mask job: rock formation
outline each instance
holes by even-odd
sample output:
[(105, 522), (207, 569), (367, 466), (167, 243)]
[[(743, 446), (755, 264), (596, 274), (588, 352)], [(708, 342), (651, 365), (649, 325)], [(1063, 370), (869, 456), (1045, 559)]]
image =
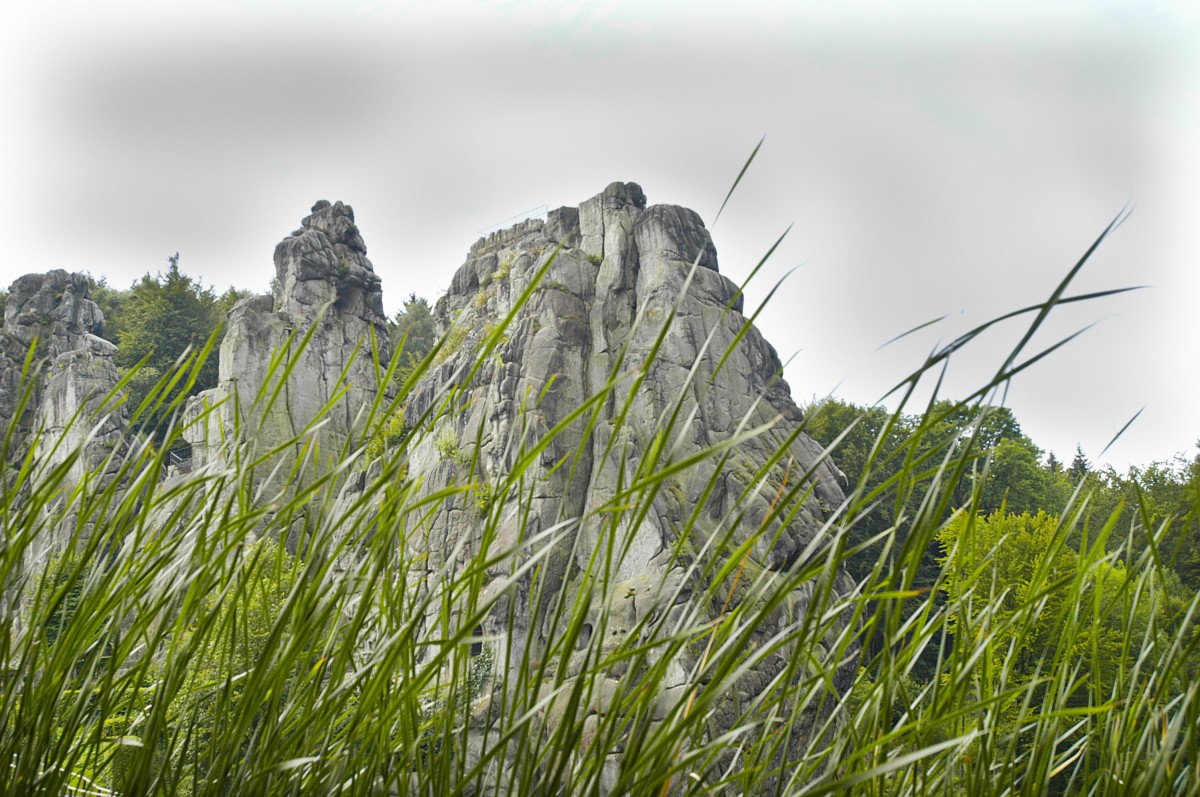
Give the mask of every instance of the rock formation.
[[(86, 275), (58, 270), (19, 277), (10, 287), (0, 338), (0, 444), (12, 430), (7, 459), (18, 462), (33, 445), (43, 474), (71, 459), (58, 491), (60, 499), (85, 479), (91, 479), (89, 490), (103, 489), (115, 476), (120, 464), (112, 455), (124, 439), (126, 425), (123, 407), (115, 400), (119, 375), (113, 360), (117, 347), (101, 337), (105, 319), (92, 297)], [(48, 533), (39, 536), (20, 554), (30, 568), (64, 545), (75, 523), (72, 504), (62, 522), (48, 526)], [(22, 376), (30, 349), (34, 350), (27, 379)]]
[[(10, 287), (0, 339), (0, 440), (12, 425), (17, 426), (17, 441), (36, 439), (51, 467), (64, 461), (77, 449), (81, 452), (68, 473), (69, 484), (100, 468), (124, 434), (125, 423), (121, 410), (103, 401), (120, 381), (113, 359), (117, 347), (101, 337), (105, 319), (91, 296), (87, 276), (58, 269), (44, 274), (31, 274), (18, 278)], [(28, 350), (36, 344), (35, 365), (40, 363), (41, 372), (31, 385), (32, 392), (23, 412), (18, 413), (21, 397), (21, 374)]]
[[(299, 228), (277, 245), (274, 256), (278, 294), (257, 296), (241, 301), (232, 309), (220, 351), (218, 386), (190, 399), (185, 410), (185, 436), (192, 445), (195, 466), (230, 453), (230, 446), (253, 440), (261, 451), (294, 439), (301, 441), (282, 462), (284, 475), (294, 456), (308, 455), (319, 470), (360, 442), (366, 414), (379, 392), (373, 345), (384, 368), (388, 361), (388, 342), (380, 282), (369, 260), (350, 205), (317, 201)], [(286, 352), (295, 367), (280, 387), (284, 367), (272, 366), (277, 351)], [(307, 433), (316, 420), (325, 423)]]
[[(731, 603), (766, 607), (742, 643), (760, 657), (719, 694), (704, 715), (711, 739), (740, 724), (748, 711), (770, 702), (813, 661), (834, 671), (833, 693), (847, 689), (852, 658), (825, 644), (848, 620), (824, 617), (822, 631), (798, 644), (794, 633), (814, 599), (815, 581), (787, 587), (789, 573), (820, 554), (830, 517), (843, 500), (844, 478), (806, 434), (775, 351), (744, 316), (740, 289), (718, 271), (716, 249), (698, 214), (680, 206), (649, 206), (639, 185), (616, 182), (577, 208), (563, 207), (475, 242), (435, 310), (444, 343), (400, 409), (407, 431), (387, 457), (404, 465), (385, 472), (410, 492), (420, 520), (375, 520), (374, 534), (390, 534), (420, 567), (408, 586), (416, 593), (435, 594), (443, 574), (480, 568), (480, 551), (515, 550), (538, 565), (513, 582), (513, 559), (496, 560), (487, 571), (483, 599), (497, 599), (476, 631), (492, 643), (487, 662), (529, 673), (535, 661), (557, 657), (571, 680), (621, 647), (655, 635), (697, 638)], [(349, 205), (321, 201), (274, 253), (278, 291), (239, 302), (231, 311), (220, 353), (218, 386), (189, 399), (183, 418), (195, 468), (218, 468), (279, 448), (262, 472), (320, 474), (365, 443), (370, 410), (381, 403), (380, 369), (389, 361), (381, 289)], [(67, 445), (106, 443), (123, 431), (117, 415), (98, 413), (94, 401), (117, 381), (112, 346), (96, 336), (104, 322), (81, 276), (54, 272), (14, 282), (5, 315), (0, 386), (0, 432), (13, 423), (44, 430)], [(639, 674), (626, 664), (602, 671), (586, 705), (573, 707), (548, 697), (541, 711), (548, 724), (583, 721), (582, 743), (590, 743), (596, 715), (616, 710), (621, 694), (635, 688)], [(686, 646), (669, 659), (648, 720), (666, 722), (694, 694), (699, 651)], [(31, 410), (16, 418), (16, 378), (23, 353), (35, 337), (50, 360)], [(795, 753), (823, 717), (819, 699), (807, 708), (786, 756)], [(475, 745), (493, 740), (495, 713), (472, 714)], [(431, 649), (445, 639), (444, 615), (430, 614), (425, 629)], [(825, 574), (823, 589), (845, 595), (853, 586), (841, 571)], [(738, 550), (745, 581), (714, 575)], [(584, 614), (570, 631), (564, 598)], [(466, 597), (458, 594), (431, 603), (436, 613)], [(569, 632), (579, 640), (574, 651), (554, 647)], [(509, 679), (491, 675), (492, 699)], [(88, 421), (65, 429), (79, 407)], [(692, 463), (657, 480), (674, 463)], [(315, 511), (344, 511), (345, 502)]]
[[(410, 541), (432, 581), (441, 567), (460, 568), (485, 545), (481, 509), (500, 519), (493, 547), (500, 549), (560, 524), (569, 531), (539, 570), (541, 604), (524, 594), (498, 605), (481, 629), (486, 638), (534, 635), (534, 657), (562, 634), (549, 607), (558, 593), (590, 596), (586, 629), (605, 629), (600, 655), (609, 653), (654, 614), (715, 618), (722, 608), (699, 600), (712, 586), (690, 564), (707, 541), (724, 536), (726, 552), (753, 538), (749, 564), (756, 571), (785, 572), (820, 543), (822, 524), (843, 499), (842, 477), (817, 444), (799, 430), (803, 416), (791, 398), (777, 353), (745, 319), (738, 288), (718, 271), (715, 247), (698, 214), (678, 206), (650, 206), (636, 184), (615, 183), (577, 208), (564, 207), (476, 242), (435, 311), (452, 349), (407, 398), (406, 425), (433, 425), (408, 451), (410, 473), (420, 474), (425, 495), (468, 481), (480, 486), (437, 509), (424, 536)], [(665, 483), (642, 512), (621, 511), (622, 491), (637, 481), (642, 460), (667, 453), (659, 462), (683, 461), (748, 429), (766, 426), (770, 430), (737, 446), (724, 461), (714, 456)], [(782, 648), (745, 677), (710, 720), (711, 732), (720, 733), (788, 666), (789, 652)], [(612, 381), (617, 381), (604, 401), (552, 439), (524, 478), (524, 495), (500, 487), (520, 456)], [(550, 266), (495, 348), (471, 378), (467, 377), (485, 342), (550, 258)], [(654, 715), (663, 717), (690, 693), (686, 674), (695, 656), (672, 665)], [(760, 534), (778, 492), (801, 483), (808, 491), (785, 526)], [(761, 644), (802, 613), (810, 595), (798, 593), (754, 635)], [(615, 563), (612, 580), (593, 595), (581, 581), (595, 552)], [(597, 686), (601, 696), (621, 693), (620, 673)], [(782, 447), (785, 451), (764, 481), (758, 470)], [(835, 594), (853, 587), (844, 573), (832, 574)], [(852, 673), (841, 667), (840, 689)]]

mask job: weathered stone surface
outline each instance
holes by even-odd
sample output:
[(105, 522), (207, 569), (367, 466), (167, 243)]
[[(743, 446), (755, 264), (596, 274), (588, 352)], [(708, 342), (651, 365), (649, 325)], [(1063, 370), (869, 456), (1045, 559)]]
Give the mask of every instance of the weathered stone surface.
[[(105, 323), (99, 307), (92, 301), (88, 277), (82, 274), (56, 270), (43, 274), (29, 274), (16, 279), (10, 288), (0, 340), (0, 439), (12, 423), (19, 424), (22, 439), (36, 439), (50, 466), (63, 462), (77, 449), (82, 454), (73, 464), (67, 480), (72, 484), (102, 464), (121, 439), (125, 426), (121, 410), (103, 402), (120, 380), (113, 359), (117, 347), (100, 337)], [(15, 417), (20, 399), (22, 367), (30, 347), (35, 345), (41, 369), (22, 417)]]
[(333, 311), (325, 314), (325, 326), (330, 327), (342, 322), (350, 322), (352, 333), (360, 332), (363, 324), (376, 324), (381, 329), (385, 327), (380, 281), (366, 255), (366, 247), (355, 223), (352, 208), (340, 202), (332, 203), (322, 200), (313, 205), (311, 214), (303, 220), (300, 228), (276, 246), (274, 258), (279, 284), (278, 311), (295, 323), (307, 327), (329, 306)]
[[(749, 542), (748, 569), (771, 584), (821, 543), (824, 523), (843, 499), (840, 475), (817, 444), (798, 431), (803, 416), (791, 398), (777, 353), (745, 319), (737, 287), (719, 272), (716, 251), (699, 215), (683, 207), (649, 206), (639, 185), (616, 182), (577, 208), (560, 208), (477, 241), (435, 309), (442, 332), (456, 330), (442, 356), (406, 401), (406, 426), (421, 431), (408, 442), (406, 474), (418, 500), (471, 480), (480, 486), (421, 505), (421, 534), (397, 534), (423, 568), (412, 588), (435, 590), (441, 568), (463, 569), (484, 545), (485, 515), (498, 518), (492, 550), (513, 550), (543, 530), (561, 528), (561, 538), (540, 553), (536, 590), (528, 576), (513, 594), (503, 592), (509, 562), (497, 566), (484, 583), (502, 599), (479, 630), (487, 637), (532, 638), (531, 657), (547, 656), (566, 629), (550, 607), (558, 595), (581, 596), (587, 603), (579, 649), (562, 657), (569, 678), (583, 675), (590, 643), (606, 656), (664, 616), (667, 629), (707, 627), (721, 612), (725, 591), (692, 565), (706, 555), (725, 562), (729, 551)], [(349, 206), (321, 201), (273, 253), (279, 294), (245, 299), (231, 311), (220, 355), (218, 386), (188, 401), (184, 421), (196, 469), (229, 463), (246, 448), (261, 454), (298, 439), (259, 470), (287, 475), (298, 456), (309, 456), (318, 472), (363, 441), (365, 413), (383, 390), (370, 352), (373, 338), (386, 365), (387, 335), (380, 286)], [(63, 455), (77, 445), (103, 455), (119, 442), (124, 428), (118, 415), (100, 413), (99, 398), (115, 385), (114, 347), (98, 337), (104, 322), (82, 276), (55, 272), (14, 282), (0, 339), (0, 433), (12, 423), (45, 430), (43, 445), (58, 440)], [(794, 663), (796, 650), (763, 644), (795, 625), (812, 601), (812, 583), (783, 594), (748, 643), (773, 651), (736, 681), (706, 716), (712, 734), (726, 731)], [(640, 512), (625, 511), (619, 506), (644, 457), (656, 451), (668, 461), (683, 461), (755, 427), (766, 431), (737, 445), (726, 459), (708, 459), (664, 482)], [(544, 713), (552, 725), (581, 710), (585, 745), (594, 742), (598, 717), (616, 711), (633, 674), (624, 658), (598, 677), (583, 707), (549, 694)], [(694, 659), (686, 654), (670, 663), (648, 715), (661, 723), (690, 699)], [(25, 351), (36, 337), (49, 359), (30, 410), (16, 419), (17, 381)], [(785, 474), (810, 489), (782, 526), (760, 535)], [(502, 494), (498, 487), (528, 448), (542, 440), (547, 445), (525, 476), (526, 494)], [(495, 737), (490, 693), (470, 713), (477, 760)], [(496, 349), (468, 376), (484, 339), (515, 308), (514, 320)], [(595, 554), (612, 561), (611, 575), (591, 587), (585, 575)], [(551, 430), (610, 386), (607, 397), (551, 438)], [(828, 574), (835, 595), (853, 587), (841, 572)], [(760, 468), (782, 447), (779, 468), (760, 479)], [(851, 665), (841, 661), (834, 689), (846, 689)], [(516, 303), (546, 264), (546, 272), (523, 307)], [(601, 787), (612, 789), (618, 767), (610, 759)], [(735, 603), (764, 600), (743, 588), (730, 596)], [(293, 363), (287, 379), (276, 362), (281, 349)], [(797, 746), (817, 718), (797, 724)], [(717, 552), (699, 550), (727, 535)], [(78, 467), (100, 462), (90, 453)], [(679, 534), (694, 519), (690, 538)], [(430, 622), (432, 638), (445, 630)]]
[[(608, 652), (651, 615), (667, 612), (681, 621), (708, 622), (721, 608), (695, 602), (708, 585), (690, 582), (678, 553), (680, 528), (699, 505), (699, 540), (732, 527), (731, 548), (754, 537), (750, 563), (757, 572), (784, 572), (801, 558), (843, 496), (840, 474), (815, 442), (797, 430), (803, 416), (791, 398), (777, 353), (752, 326), (738, 339), (746, 323), (737, 287), (719, 272), (715, 248), (699, 216), (686, 208), (648, 205), (639, 185), (616, 182), (575, 209), (565, 208), (477, 241), (435, 310), (443, 332), (458, 324), (461, 346), (420, 383), (407, 404), (406, 424), (432, 423), (432, 432), (409, 449), (410, 473), (420, 473), (426, 495), (467, 480), (471, 461), (470, 480), (498, 485), (524, 448), (539, 440), (615, 377), (621, 380), (589, 432), (582, 419), (552, 439), (526, 481), (537, 486), (525, 497), (491, 495), (491, 500), (521, 506), (521, 517), (501, 509), (497, 550), (565, 521), (570, 532), (538, 569), (544, 596), (579, 593), (579, 576), (595, 551), (616, 551), (614, 578), (588, 609), (588, 628), (606, 628), (601, 650)], [(718, 474), (712, 461), (692, 469), (660, 490), (640, 522), (633, 526), (631, 513), (606, 514), (677, 405), (683, 410), (669, 442), (676, 462), (733, 437), (739, 430), (774, 424), (767, 433), (738, 447)], [(426, 556), (428, 574), (479, 549), (484, 525), (468, 494), (439, 508), (414, 554)], [(770, 512), (775, 488), (753, 489), (759, 467), (782, 446), (781, 473), (790, 459), (789, 479), (807, 479), (812, 492), (778, 534), (756, 534)], [(487, 620), (486, 634), (531, 633), (546, 648), (560, 633), (546, 604), (532, 605), (523, 594), (514, 608), (505, 603)], [(719, 732), (790, 663), (783, 648), (746, 676), (712, 719), (712, 731)], [(464, 375), (487, 331), (508, 314), (537, 271), (562, 244), (529, 302), (519, 310), (503, 342), (468, 384)], [(797, 589), (755, 634), (764, 641), (802, 615), (810, 595)], [(654, 706), (659, 720), (688, 692), (682, 665)], [(640, 385), (631, 378), (650, 358), (666, 321), (670, 326)], [(836, 573), (834, 591), (844, 593), (853, 587), (845, 573)], [(439, 405), (452, 385), (461, 390), (449, 409)], [(615, 684), (602, 684), (594, 711), (605, 712), (604, 690)], [(851, 673), (843, 666), (838, 686), (844, 688)], [(611, 516), (624, 518), (615, 530), (606, 521)]]
[(122, 444), (125, 430), (123, 410), (105, 402), (119, 381), (119, 373), (112, 359), (117, 347), (109, 344), (107, 349), (94, 342), (108, 343), (94, 337), (87, 347), (65, 352), (50, 361), (37, 409), (38, 427), (42, 433), (41, 445), (48, 454), (48, 462), (63, 462), (72, 451), (80, 450), (83, 454), (72, 464), (70, 479), (77, 482), (88, 472), (109, 479), (114, 475), (117, 463), (111, 462), (111, 472), (97, 471), (109, 459), (108, 455)]
[(53, 357), (64, 352), (82, 348), (85, 336), (103, 334), (104, 320), (99, 307), (92, 301), (87, 275), (54, 270), (44, 274), (28, 274), (15, 280), (9, 288), (10, 295), (5, 307), (4, 330), (26, 348), (37, 338), (40, 342), (42, 354)]
[[(0, 336), (0, 441), (15, 426), (9, 458), (18, 459), (34, 445), (42, 467), (49, 470), (75, 457), (62, 482), (62, 496), (87, 476), (94, 491), (105, 488), (115, 476), (118, 463), (112, 455), (123, 443), (126, 427), (124, 408), (114, 399), (119, 377), (113, 358), (117, 347), (98, 336), (104, 329), (103, 315), (91, 296), (87, 275), (58, 270), (22, 276), (12, 284)], [(37, 538), (26, 552), (25, 567), (33, 567), (63, 545), (76, 526), (71, 512), (69, 516)], [(32, 346), (35, 354), (27, 380), (22, 380), (22, 371)]]
[[(294, 438), (302, 438), (282, 460), (285, 467), (310, 441), (316, 445), (309, 454), (318, 470), (341, 457), (344, 450), (359, 443), (365, 422), (363, 412), (373, 404), (379, 390), (372, 350), (373, 338), (386, 368), (388, 341), (380, 282), (365, 254), (366, 248), (348, 205), (320, 200), (298, 229), (276, 246), (274, 257), (279, 295), (256, 296), (238, 303), (231, 312), (220, 354), (218, 386), (190, 399), (185, 410), (185, 436), (193, 446), (194, 467), (229, 453), (223, 446), (251, 443), (263, 452)], [(295, 364), (285, 384), (275, 391), (283, 366), (270, 373), (276, 351), (286, 351)], [(302, 351), (301, 342), (311, 328), (314, 332)], [(325, 422), (306, 435), (306, 430), (320, 420)], [(255, 401), (266, 385), (261, 401)]]

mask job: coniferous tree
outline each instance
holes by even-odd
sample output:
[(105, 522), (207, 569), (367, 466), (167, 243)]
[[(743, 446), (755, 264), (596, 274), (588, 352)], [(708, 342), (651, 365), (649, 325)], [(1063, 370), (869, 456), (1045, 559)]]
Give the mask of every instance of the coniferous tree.
[[(213, 291), (182, 272), (179, 267), (179, 256), (168, 257), (168, 270), (153, 277), (147, 273), (131, 287), (120, 306), (120, 313), (114, 318), (118, 323), (119, 350), (115, 360), (120, 368), (128, 369), (141, 364), (128, 386), (131, 411), (137, 408), (163, 376), (170, 373), (187, 352), (201, 348), (222, 322), (224, 313)], [(145, 429), (157, 436), (164, 432), (171, 416), (167, 405), (183, 388), (182, 382), (172, 390), (167, 401), (147, 415)], [(217, 378), (217, 358), (214, 354), (204, 363), (190, 392), (196, 392), (215, 386)]]
[(397, 368), (396, 379), (401, 382), (405, 380), (415, 366), (420, 363), (433, 347), (437, 339), (435, 322), (428, 300), (417, 296), (414, 291), (405, 301), (403, 309), (397, 312), (394, 319), (389, 323), (391, 347), (395, 357), (401, 358)]
[(1076, 452), (1070, 467), (1068, 473), (1072, 481), (1076, 483), (1090, 472), (1091, 466), (1083, 452), (1081, 446), (1077, 445)]

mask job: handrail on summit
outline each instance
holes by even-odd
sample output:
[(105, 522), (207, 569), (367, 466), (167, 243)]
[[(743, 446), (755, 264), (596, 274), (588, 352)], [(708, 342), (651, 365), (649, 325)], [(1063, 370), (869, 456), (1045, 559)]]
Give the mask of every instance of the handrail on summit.
[(480, 237), (486, 237), (491, 234), (507, 228), (524, 221), (535, 218), (545, 218), (548, 213), (548, 206), (544, 205), (535, 207), (483, 229), (479, 231)]

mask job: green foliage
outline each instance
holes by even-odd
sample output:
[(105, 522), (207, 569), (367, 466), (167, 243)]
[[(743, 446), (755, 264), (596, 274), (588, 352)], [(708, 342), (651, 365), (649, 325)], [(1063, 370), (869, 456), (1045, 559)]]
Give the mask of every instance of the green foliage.
[(51, 604), (48, 616), (40, 621), (46, 644), (52, 646), (67, 629), (74, 617), (90, 571), (90, 566), (77, 555), (69, 551), (52, 557), (38, 580), (39, 590)]
[(436, 450), (443, 460), (452, 462), (461, 469), (468, 469), (471, 464), (471, 456), (461, 447), (458, 435), (451, 427), (446, 426), (438, 435), (435, 441)]
[(482, 481), (473, 488), (473, 502), (477, 513), (481, 516), (486, 517), (492, 506), (495, 497), (493, 485), (490, 481)]
[[(1066, 591), (1054, 587), (1073, 578), (1078, 569), (1078, 557), (1065, 538), (1065, 529), (1056, 517), (1042, 512), (1013, 514), (997, 509), (985, 517), (962, 513), (938, 532), (937, 538), (944, 554), (938, 562), (945, 568), (941, 587), (953, 603), (964, 607), (964, 613), (948, 618), (948, 629), (957, 637), (972, 633), (986, 624), (985, 632), (991, 636), (990, 652), (993, 658), (1017, 654), (1015, 665), (1003, 670), (994, 659), (977, 664), (980, 674), (1004, 672), (1028, 680), (1038, 660), (1053, 645), (1064, 620)], [(1016, 617), (1016, 612), (1029, 612), (1029, 616)], [(1020, 645), (1013, 645), (1019, 635)]]
[(1091, 465), (1084, 454), (1081, 447), (1077, 445), (1075, 454), (1068, 472), (1071, 481), (1076, 484), (1084, 478), (1091, 470)]
[[(885, 492), (893, 495), (896, 477), (903, 463), (902, 447), (913, 422), (910, 418), (894, 419), (886, 409), (879, 407), (865, 408), (834, 398), (830, 398), (809, 408), (804, 427), (810, 436), (828, 449), (837, 444), (831, 456), (847, 476), (849, 487), (858, 489), (863, 496), (882, 496)], [(847, 539), (847, 545), (851, 550), (893, 527), (896, 520), (896, 498), (882, 500), (854, 524)], [(856, 580), (864, 579), (872, 570), (879, 555), (878, 548), (866, 548), (851, 555), (846, 565)]]
[(470, 331), (469, 327), (460, 319), (451, 325), (449, 330), (435, 345), (428, 358), (428, 368), (433, 368), (443, 363), (458, 353), (467, 339)]
[(510, 275), (513, 264), (513, 257), (510, 255), (500, 261), (496, 269), (491, 276), (495, 281), (500, 282), (507, 280)]
[(1035, 512), (1042, 507), (1049, 506), (1047, 500), (1050, 483), (1048, 475), (1039, 463), (1040, 451), (1027, 437), (1002, 439), (991, 449), (983, 503), (984, 509), (996, 509), (1003, 505), (1013, 512)]
[[(221, 746), (234, 751), (248, 750), (262, 723), (272, 721), (257, 702), (260, 691), (255, 689), (255, 678), (275, 676), (274, 686), (286, 696), (299, 674), (290, 665), (281, 672), (274, 658), (286, 650), (287, 639), (278, 635), (282, 625), (289, 623), (290, 606), (287, 601), (297, 576), (295, 562), (280, 542), (266, 537), (233, 553), (228, 587), (239, 599), (232, 601), (221, 600), (221, 593), (205, 596), (197, 612), (225, 632), (218, 636), (206, 635), (193, 640), (200, 627), (186, 629), (177, 644), (196, 650), (188, 664), (181, 692), (171, 707), (171, 714), (186, 724), (201, 749), (218, 739)], [(220, 756), (189, 755), (182, 753), (169, 762), (181, 772), (184, 783), (207, 779)], [(300, 655), (300, 663), (311, 666), (319, 660), (317, 652), (293, 649), (288, 655)]]
[(1119, 510), (1126, 510), (1134, 527), (1132, 551), (1139, 554), (1149, 545), (1152, 534), (1157, 536), (1157, 552), (1179, 576), (1185, 586), (1194, 591), (1200, 591), (1200, 516), (1190, 511), (1200, 500), (1200, 452), (1189, 458), (1181, 453), (1169, 461), (1154, 462), (1142, 467), (1133, 467), (1125, 474), (1120, 474), (1110, 467), (1086, 476), (1096, 489), (1090, 516), (1101, 520)]
[(404, 407), (400, 406), (387, 419), (378, 432), (371, 437), (365, 449), (365, 454), (368, 460), (375, 459), (383, 455), (385, 451), (391, 451), (402, 445), (406, 439), (405, 432)]
[[(947, 455), (964, 463), (967, 477), (957, 483), (952, 494), (952, 506), (965, 506), (971, 499), (976, 477), (981, 479), (981, 507), (988, 511), (1003, 506), (1017, 512), (1062, 506), (1071, 491), (1039, 465), (1040, 450), (1024, 433), (1009, 408), (938, 400), (923, 415), (892, 414), (882, 407), (867, 408), (832, 398), (810, 406), (805, 428), (809, 435), (826, 447), (834, 447), (832, 456), (854, 488), (880, 502), (867, 517), (859, 519), (847, 542), (853, 546), (877, 536), (900, 521), (899, 534), (906, 539), (908, 531), (905, 521), (920, 506)], [(853, 554), (847, 566), (857, 579), (865, 578), (875, 564), (877, 551), (869, 549)], [(923, 556), (921, 581), (928, 583), (937, 569), (932, 544)], [(897, 477), (903, 471), (917, 478), (909, 480)]]
[[(830, 438), (853, 487), (846, 505), (829, 508), (826, 536), (786, 569), (770, 570), (750, 555), (804, 505), (803, 489), (783, 490), (786, 448), (773, 453), (777, 468), (750, 460), (744, 441), (770, 438), (774, 428), (750, 423), (685, 461), (671, 461), (669, 445), (611, 450), (628, 482), (549, 529), (528, 522), (546, 452), (566, 449), (557, 477), (594, 452), (596, 438), (624, 439), (627, 412), (599, 430), (595, 407), (632, 405), (627, 368), (642, 379), (655, 362), (621, 365), (567, 421), (530, 439), (514, 435), (509, 470), (469, 485), (422, 493), (408, 472), (408, 452), (430, 448), (469, 473), (473, 462), (445, 422), (453, 395), (408, 428), (392, 427), (405, 395), (377, 412), (368, 436), (402, 435), (406, 444), (380, 447), (378, 466), (331, 468), (300, 487), (252, 437), (232, 450), (230, 463), (166, 482), (154, 479), (179, 430), (167, 428), (162, 446), (132, 446), (112, 465), (115, 475), (72, 490), (35, 450), (25, 461), (0, 463), (0, 514), (6, 521), (0, 580), (23, 622), (0, 623), (0, 794), (444, 794), (727, 794), (1189, 794), (1198, 791), (1200, 689), (1196, 688), (1199, 599), (1171, 568), (1171, 535), (1182, 551), (1200, 513), (1194, 460), (1108, 483), (1097, 473), (1052, 513), (1015, 513), (1010, 508), (1033, 494), (1027, 466), (1034, 453), (1011, 418), (984, 400), (1005, 383), (1004, 370), (968, 402), (934, 402), (922, 412), (867, 410), (833, 402), (809, 411), (809, 429)], [(747, 474), (779, 494), (770, 519), (739, 548), (729, 536), (692, 533), (703, 504), (670, 520), (679, 540), (668, 576), (648, 568), (635, 587), (610, 575), (629, 556), (625, 532), (650, 519), (707, 471)], [(471, 489), (490, 504), (446, 558), (444, 518)], [(665, 442), (685, 433), (694, 394), (683, 389), (653, 422)], [(54, 533), (68, 554), (35, 577), (27, 569)], [(864, 563), (855, 588), (833, 589), (840, 566)], [(937, 351), (906, 385), (938, 375), (944, 357)], [(554, 556), (570, 561), (567, 579), (547, 578)], [(513, 624), (518, 607), (539, 607), (535, 623)], [(732, 495), (731, 519), (750, 511), (743, 495)], [(643, 616), (632, 628), (620, 613), (637, 603)], [(482, 640), (481, 628), (500, 625), (510, 634)], [(162, 373), (183, 382), (204, 366)]]
[(239, 289), (231, 286), (217, 298), (217, 306), (221, 314), (221, 318), (224, 319), (228, 317), (229, 313), (238, 302), (250, 298), (254, 296), (253, 292), (245, 289)]
[(92, 299), (98, 306), (104, 318), (104, 326), (103, 337), (116, 345), (121, 346), (121, 331), (124, 315), (125, 306), (131, 295), (131, 291), (124, 291), (111, 287), (105, 278), (101, 276), (100, 280), (90, 279), (90, 290)]
[(538, 289), (546, 291), (555, 290), (570, 293), (566, 285), (566, 284), (556, 279), (544, 279), (539, 284)]
[[(1111, 720), (1119, 728), (1121, 713), (1113, 710), (1118, 702), (1129, 699), (1130, 689), (1147, 689), (1140, 711), (1161, 712), (1188, 689), (1197, 663), (1192, 655), (1173, 663), (1167, 678), (1171, 683), (1152, 686), (1137, 672), (1147, 646), (1195, 645), (1194, 628), (1182, 629), (1178, 619), (1196, 608), (1197, 596), (1183, 596), (1171, 571), (1147, 566), (1145, 557), (1138, 561), (1139, 577), (1121, 559), (1080, 537), (1080, 527), (1043, 512), (1014, 514), (998, 510), (986, 516), (960, 514), (938, 532), (945, 570), (940, 588), (948, 595), (947, 628), (953, 639), (952, 663), (941, 682), (956, 678), (966, 700), (981, 707), (962, 716), (964, 730), (996, 725), (1009, 737), (1010, 755), (1028, 758), (1040, 753), (1021, 730), (1032, 717), (1031, 706), (1051, 706), (1063, 714), (1113, 711)], [(1103, 756), (1091, 749), (1081, 769), (1103, 767)], [(1065, 779), (1057, 780), (1055, 791), (1064, 788)]]
[(389, 333), (393, 357), (400, 358), (400, 363), (395, 372), (395, 382), (403, 384), (432, 349), (436, 340), (436, 323), (427, 300), (419, 297), (414, 293), (410, 293), (409, 299), (405, 300), (403, 309), (397, 312), (393, 320), (389, 322)]
[(142, 429), (162, 440), (174, 411), (184, 397), (217, 385), (217, 357), (210, 357), (200, 363), (194, 377), (156, 391), (163, 376), (173, 371), (186, 355), (204, 346), (217, 332), (224, 319), (222, 303), (234, 300), (239, 294), (232, 289), (219, 301), (211, 288), (206, 288), (179, 270), (179, 259), (177, 254), (169, 258), (168, 272), (151, 277), (148, 273), (135, 283), (119, 303), (119, 312), (114, 312), (120, 346), (116, 359), (117, 365), (127, 371), (144, 362), (127, 384), (130, 407), (136, 408), (157, 392), (158, 398), (141, 416)]

